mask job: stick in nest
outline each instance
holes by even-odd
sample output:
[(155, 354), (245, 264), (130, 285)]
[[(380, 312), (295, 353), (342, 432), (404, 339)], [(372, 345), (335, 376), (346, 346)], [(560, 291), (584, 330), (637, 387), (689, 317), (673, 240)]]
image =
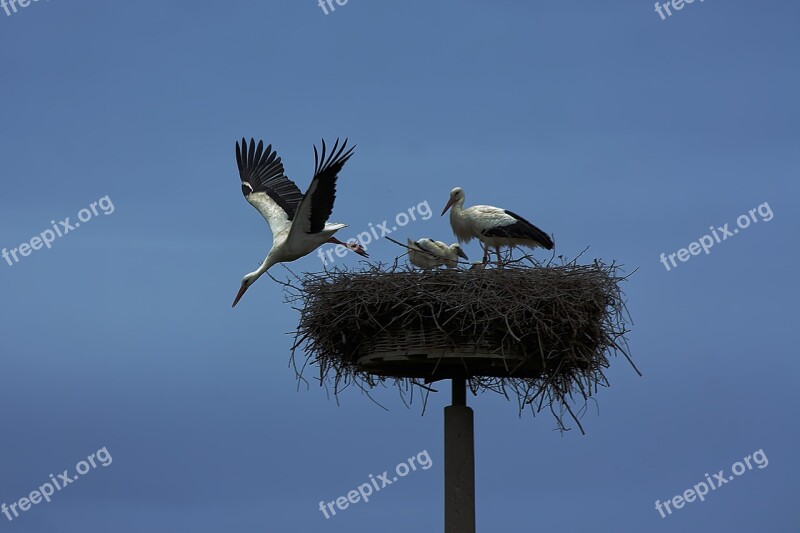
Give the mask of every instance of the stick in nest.
[(331, 386), (334, 396), (352, 384), (367, 392), (379, 386), (396, 386), (404, 402), (410, 403), (417, 387), (424, 397), (430, 392), (423, 377), (398, 374), (395, 378), (368, 373), (357, 362), (375, 346), (376, 338), (423, 339), (423, 345), (406, 347), (409, 352), (431, 350), (430, 339), (435, 338), (448, 349), (469, 345), (489, 347), (507, 363), (500, 375), (468, 375), (472, 393), (491, 392), (517, 397), (520, 411), (529, 407), (535, 415), (547, 408), (556, 416), (559, 428), (565, 429), (564, 416), (572, 419), (583, 433), (579, 419), (587, 402), (600, 386), (609, 386), (603, 371), (609, 367), (609, 356), (621, 353), (632, 364), (625, 337), (628, 332), (626, 310), (620, 283), (628, 277), (619, 275), (619, 266), (598, 261), (580, 266), (576, 259), (555, 264), (552, 259), (543, 266), (529, 266), (534, 260), (525, 256), (502, 269), (482, 270), (411, 270), (397, 265), (370, 264), (360, 270), (335, 270), (300, 276), (283, 286), (301, 314), (291, 358), (302, 352), (306, 358), (297, 373), (302, 380), (302, 369), (317, 366), (320, 383)]

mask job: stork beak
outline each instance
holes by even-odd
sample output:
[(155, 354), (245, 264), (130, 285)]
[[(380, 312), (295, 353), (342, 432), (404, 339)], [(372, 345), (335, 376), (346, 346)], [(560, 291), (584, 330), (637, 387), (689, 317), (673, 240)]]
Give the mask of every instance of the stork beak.
[(236, 306), (247, 290), (248, 286), (243, 284), (240, 289), (232, 305), (232, 308)]
[(457, 253), (458, 256), (466, 260), (470, 260), (469, 259), (463, 250), (464, 249), (458, 248), (456, 253)]
[(443, 210), (440, 216), (443, 216), (451, 207), (455, 201), (454, 197), (451, 197), (446, 205)]

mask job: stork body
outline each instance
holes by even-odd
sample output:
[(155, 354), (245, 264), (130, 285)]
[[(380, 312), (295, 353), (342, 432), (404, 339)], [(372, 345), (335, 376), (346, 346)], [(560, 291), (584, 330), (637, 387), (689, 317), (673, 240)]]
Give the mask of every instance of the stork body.
[(465, 195), (461, 188), (457, 187), (451, 191), (449, 200), (441, 215), (450, 210), (450, 223), (455, 235), (460, 242), (467, 243), (476, 238), (481, 242), (484, 249), (484, 262), (488, 260), (489, 247), (493, 247), (497, 254), (499, 266), (500, 264), (500, 247), (506, 247), (513, 248), (517, 246), (524, 246), (530, 248), (540, 247), (550, 250), (554, 247), (553, 240), (540, 229), (520, 216), (508, 210), (492, 206), (480, 205), (464, 208)]
[(445, 242), (425, 238), (414, 241), (408, 238), (409, 260), (413, 265), (424, 269), (445, 266), (449, 269), (453, 269), (457, 268), (459, 256), (467, 260), (468, 258), (458, 243), (453, 244), (448, 246)]
[[(248, 288), (261, 276), (277, 263), (290, 262), (307, 255), (323, 244), (330, 243), (346, 245), (332, 235), (347, 225), (327, 222), (332, 211), (335, 198), (335, 187), (338, 174), (353, 152), (353, 148), (345, 152), (347, 140), (339, 147), (338, 138), (328, 157), (323, 140), (321, 156), (314, 146), (315, 160), (315, 172), (306, 193), (302, 194), (297, 186), (285, 174), (281, 160), (269, 145), (264, 149), (262, 140), (256, 145), (253, 138), (248, 145), (243, 138), (242, 143), (236, 142), (236, 155), (243, 193), (246, 199), (268, 222), (273, 236), (273, 244), (268, 254), (258, 269), (245, 275), (233, 305), (237, 304)], [(348, 248), (366, 257), (366, 253), (358, 244)]]

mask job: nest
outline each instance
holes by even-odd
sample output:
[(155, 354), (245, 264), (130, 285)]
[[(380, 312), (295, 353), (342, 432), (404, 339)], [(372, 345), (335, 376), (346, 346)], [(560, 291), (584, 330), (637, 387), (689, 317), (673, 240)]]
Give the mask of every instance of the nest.
[[(365, 270), (337, 270), (300, 276), (297, 284), (286, 284), (301, 316), (291, 357), (300, 378), (309, 366), (318, 366), (320, 382), (332, 384), (335, 395), (351, 383), (368, 390), (380, 385), (395, 384), (404, 396), (418, 388), (430, 391), (428, 383), (447, 378), (466, 378), (473, 393), (491, 391), (518, 398), (520, 411), (529, 406), (534, 414), (547, 408), (555, 415), (561, 429), (566, 429), (562, 418), (567, 412), (582, 431), (579, 418), (598, 386), (609, 386), (603, 371), (609, 367), (609, 356), (620, 353), (634, 366), (627, 352), (625, 310), (618, 265), (596, 261), (590, 265), (571, 263), (536, 265), (518, 261), (499, 269), (417, 271), (395, 265), (371, 265)], [(305, 353), (305, 361), (297, 368), (297, 349)], [(575, 409), (569, 404), (582, 399), (582, 405)]]

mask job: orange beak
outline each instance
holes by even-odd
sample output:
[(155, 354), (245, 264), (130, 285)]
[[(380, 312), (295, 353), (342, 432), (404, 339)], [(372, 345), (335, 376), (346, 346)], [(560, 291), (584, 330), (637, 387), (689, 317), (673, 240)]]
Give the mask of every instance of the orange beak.
[(444, 208), (440, 216), (443, 216), (451, 207), (455, 201), (454, 197), (451, 197)]
[(243, 284), (240, 289), (232, 305), (232, 308), (236, 306), (247, 290), (248, 286)]

